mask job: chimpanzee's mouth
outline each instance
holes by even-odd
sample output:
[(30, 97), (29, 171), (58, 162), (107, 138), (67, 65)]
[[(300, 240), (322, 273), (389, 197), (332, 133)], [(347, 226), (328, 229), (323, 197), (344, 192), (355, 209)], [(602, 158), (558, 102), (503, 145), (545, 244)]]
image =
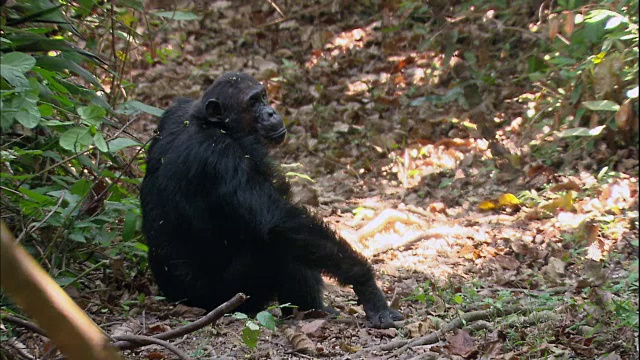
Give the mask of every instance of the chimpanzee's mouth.
[(287, 128), (283, 127), (276, 132), (277, 133), (272, 133), (270, 136), (270, 138), (277, 138), (281, 136), (286, 133), (286, 129)]
[(286, 136), (287, 131), (285, 127), (282, 127), (277, 131), (269, 135), (268, 140), (269, 138), (269, 141), (275, 144), (279, 144), (283, 142)]

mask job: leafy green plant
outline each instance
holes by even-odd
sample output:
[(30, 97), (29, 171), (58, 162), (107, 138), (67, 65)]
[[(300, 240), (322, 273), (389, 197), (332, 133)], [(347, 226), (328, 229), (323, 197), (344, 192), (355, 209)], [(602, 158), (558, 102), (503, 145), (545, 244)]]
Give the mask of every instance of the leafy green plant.
[[(146, 255), (146, 246), (139, 241), (140, 213), (136, 188), (141, 179), (131, 171), (133, 163), (138, 164), (143, 145), (136, 139), (124, 136), (128, 123), (121, 126), (120, 121), (143, 112), (158, 116), (162, 110), (134, 101), (120, 102), (117, 95), (122, 80), (118, 71), (124, 70), (128, 57), (126, 50), (132, 38), (123, 35), (135, 33), (130, 26), (137, 20), (132, 14), (143, 9), (141, 1), (131, 1), (124, 7), (102, 12), (91, 11), (98, 5), (92, 2), (69, 3), (57, 1), (40, 0), (31, 2), (21, 1), (3, 6), (2, 31), (0, 46), (0, 90), (2, 155), (3, 163), (0, 181), (3, 196), (2, 211), (11, 215), (4, 219), (19, 235), (19, 241), (49, 269), (57, 269), (53, 275), (62, 284), (77, 278), (70, 262), (61, 267), (60, 254), (74, 254), (68, 259), (101, 254), (110, 257), (124, 255), (136, 260), (144, 272)], [(93, 54), (100, 31), (111, 36), (113, 42), (123, 41), (123, 50), (113, 53), (113, 62)], [(85, 48), (74, 45), (81, 34), (86, 37)], [(124, 154), (133, 147), (135, 151)]]
[[(528, 76), (539, 85), (544, 96), (540, 104), (542, 112), (555, 113), (555, 119), (552, 125), (558, 138), (581, 139), (582, 144), (575, 144), (574, 150), (584, 148), (584, 144), (597, 138), (606, 132), (618, 133), (618, 141), (627, 143), (634, 140), (625, 134), (632, 126), (629, 122), (630, 111), (638, 106), (638, 14), (638, 1), (621, 1), (613, 7), (602, 4), (595, 5), (591, 4), (577, 6), (576, 2), (560, 0), (549, 18), (549, 29), (558, 27), (561, 22), (564, 26), (564, 33), (549, 30), (551, 40), (544, 56), (532, 55), (529, 59)], [(535, 112), (529, 115), (532, 122), (542, 118)]]
[[(248, 316), (246, 314), (237, 312), (231, 315), (234, 318), (243, 321), (244, 325), (241, 337), (244, 343), (251, 349), (256, 348), (261, 328), (264, 328), (275, 332), (275, 318), (269, 311), (260, 311), (253, 320)], [(280, 305), (284, 307), (288, 305)]]

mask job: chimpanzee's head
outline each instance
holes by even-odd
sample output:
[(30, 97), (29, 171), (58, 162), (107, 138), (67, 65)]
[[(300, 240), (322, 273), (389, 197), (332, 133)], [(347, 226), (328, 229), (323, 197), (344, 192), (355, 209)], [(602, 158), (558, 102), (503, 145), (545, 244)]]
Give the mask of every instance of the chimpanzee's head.
[(221, 75), (205, 92), (200, 102), (203, 107), (207, 120), (227, 131), (240, 135), (257, 133), (272, 144), (280, 144), (285, 140), (286, 130), (282, 118), (267, 102), (266, 90), (264, 86), (247, 74), (233, 72)]

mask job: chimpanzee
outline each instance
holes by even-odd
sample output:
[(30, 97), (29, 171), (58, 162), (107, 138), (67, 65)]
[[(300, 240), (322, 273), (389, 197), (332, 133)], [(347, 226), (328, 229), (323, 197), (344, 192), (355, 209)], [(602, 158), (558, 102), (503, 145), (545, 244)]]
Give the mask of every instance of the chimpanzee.
[(144, 233), (148, 242), (150, 266), (161, 291), (172, 301), (182, 300), (189, 305), (211, 310), (240, 291), (250, 296), (239, 310), (249, 312), (261, 311), (272, 300), (295, 305), (302, 309), (322, 309), (333, 313), (337, 310), (324, 306), (322, 301), (323, 287), (321, 272), (334, 277), (342, 284), (351, 284), (373, 327), (390, 327), (403, 316), (389, 307), (382, 292), (376, 284), (371, 265), (343, 239), (302, 207), (290, 203), (290, 185), (268, 156), (269, 148), (284, 141), (286, 133), (282, 117), (267, 103), (266, 88), (249, 75), (241, 73), (226, 73), (219, 77), (204, 93), (200, 100), (179, 98), (163, 114), (158, 128), (159, 132), (149, 147), (146, 172), (141, 191)]

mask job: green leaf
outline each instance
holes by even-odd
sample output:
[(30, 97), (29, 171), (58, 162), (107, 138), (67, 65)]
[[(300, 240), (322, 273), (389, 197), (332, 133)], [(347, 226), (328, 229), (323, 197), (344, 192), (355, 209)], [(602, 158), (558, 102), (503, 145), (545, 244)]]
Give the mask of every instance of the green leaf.
[(255, 348), (257, 345), (258, 338), (259, 334), (259, 329), (253, 329), (248, 326), (251, 323), (247, 323), (247, 326), (244, 327), (242, 333), (242, 341), (251, 349)]
[[(27, 128), (31, 129), (37, 126), (39, 122), (40, 118), (39, 112), (36, 114), (28, 109), (22, 109), (16, 113), (15, 118), (18, 122)], [(36, 110), (37, 112), (37, 107)]]
[(477, 59), (474, 53), (470, 51), (466, 51), (463, 55), (465, 59), (469, 64), (474, 65), (477, 63)]
[(459, 305), (462, 304), (464, 299), (463, 298), (461, 294), (456, 294), (453, 298), (454, 302)]
[(99, 57), (64, 40), (57, 38), (49, 38), (42, 36), (36, 36), (30, 33), (23, 34), (19, 34), (6, 37), (15, 44), (13, 46), (17, 51), (40, 52), (47, 52), (53, 50), (64, 52), (74, 52), (82, 55), (92, 62), (101, 66), (107, 66), (108, 64)]
[(156, 16), (157, 16), (174, 20), (196, 20), (200, 18), (196, 15), (190, 12), (174, 11), (167, 11), (165, 12), (160, 12), (150, 13), (152, 14)]
[(135, 248), (142, 251), (146, 253), (148, 253), (149, 249), (147, 245), (140, 242), (136, 242), (134, 245)]
[(103, 230), (96, 235), (95, 240), (99, 243), (106, 246), (110, 244), (111, 244), (112, 240), (119, 234), (115, 231), (105, 231)]
[(298, 177), (307, 180), (311, 182), (316, 182), (307, 175), (295, 172), (287, 172), (284, 176), (293, 177), (293, 176)]
[(28, 87), (28, 81), (24, 74), (10, 67), (0, 63), (0, 75), (9, 83), (15, 87), (20, 89)]
[(138, 216), (133, 211), (129, 210), (126, 214), (125, 219), (123, 230), (122, 237), (124, 241), (130, 241), (135, 236), (135, 232), (137, 223)]
[(100, 81), (90, 72), (75, 62), (69, 59), (62, 57), (61, 55), (57, 56), (52, 56), (45, 55), (37, 57), (37, 65), (42, 68), (59, 73), (68, 70), (75, 73), (80, 76), (84, 79), (97, 87), (102, 88)]
[(599, 135), (606, 126), (607, 125), (603, 125), (592, 129), (581, 127), (568, 129), (557, 133), (560, 138), (564, 138), (573, 136), (584, 137), (593, 137)]
[(132, 139), (126, 138), (116, 138), (118, 139), (110, 140), (108, 144), (109, 152), (113, 153), (117, 151), (128, 147), (135, 146), (140, 146), (140, 143)]
[(143, 5), (142, 0), (121, 0), (118, 5), (130, 7), (135, 10), (142, 12), (144, 12), (145, 11)]
[(624, 20), (624, 17), (620, 16), (614, 16), (608, 20), (605, 26), (605, 29), (609, 29), (614, 28), (621, 24)]
[(17, 190), (21, 193), (29, 197), (29, 198), (37, 203), (44, 205), (53, 203), (53, 199), (45, 195), (43, 195), (32, 190), (22, 187), (21, 187)]
[(19, 52), (12, 52), (4, 55), (0, 55), (0, 75), (9, 83), (19, 89), (27, 88), (29, 84), (27, 79), (24, 74), (35, 66), (35, 59), (30, 55)]
[(572, 65), (576, 63), (576, 62), (577, 61), (572, 58), (562, 56), (558, 56), (549, 59), (548, 62), (554, 65), (561, 66), (565, 66)]
[(91, 183), (87, 179), (81, 178), (83, 179), (78, 180), (71, 188), (70, 190), (72, 194), (80, 196), (84, 196), (89, 191), (91, 187)]
[(65, 276), (61, 276), (59, 277), (55, 277), (55, 279), (56, 283), (60, 286), (66, 286), (73, 282), (75, 279), (71, 277)]
[(71, 240), (82, 243), (86, 243), (86, 239), (84, 235), (83, 234), (78, 232), (74, 232), (69, 234), (68, 237)]
[(106, 142), (103, 137), (101, 132), (97, 132), (94, 136), (93, 139), (94, 143), (98, 149), (102, 152), (108, 152), (109, 150), (108, 146)]
[(66, 121), (62, 122), (57, 120), (46, 120), (45, 123), (48, 126), (63, 126), (75, 124), (75, 122), (71, 121)]
[(72, 151), (80, 152), (85, 150), (92, 144), (93, 140), (89, 128), (83, 127), (75, 127), (66, 131), (60, 138), (59, 142), (61, 146), (65, 149)]
[(163, 114), (164, 110), (145, 104), (135, 100), (122, 103), (116, 112), (120, 114), (129, 115), (135, 114), (140, 111), (159, 117)]
[(616, 103), (612, 101), (608, 100), (601, 100), (599, 101), (587, 101), (583, 102), (583, 105), (590, 110), (599, 111), (611, 111), (615, 112), (619, 110), (620, 106)]
[(47, 104), (40, 104), (38, 107), (39, 112), (41, 117), (48, 117), (53, 115), (53, 108), (51, 105)]
[(39, 99), (37, 95), (29, 91), (23, 96), (16, 97), (11, 107), (19, 109), (14, 118), (24, 126), (28, 128), (33, 128), (38, 125), (41, 118), (40, 112), (37, 106), (37, 103)]
[(541, 72), (543, 73), (547, 71), (548, 67), (544, 60), (537, 56), (533, 55), (534, 56), (530, 56), (527, 60), (528, 66), (528, 74), (536, 73), (537, 72)]
[[(588, 12), (585, 18), (585, 22), (589, 23), (593, 23), (601, 21), (608, 18), (617, 18), (613, 24), (607, 23), (606, 29), (614, 27), (621, 23), (629, 24), (629, 19), (613, 11), (602, 9), (596, 9)], [(613, 19), (609, 19), (610, 22)]]
[(2, 66), (9, 66), (22, 73), (25, 73), (30, 70), (34, 67), (36, 63), (36, 59), (29, 55), (24, 53), (18, 52), (12, 52), (7, 54), (0, 56), (0, 61), (2, 62)]
[(102, 119), (106, 114), (106, 110), (100, 106), (94, 105), (88, 106), (77, 107), (77, 112), (81, 117), (81, 118), (87, 122), (91, 125), (98, 126), (102, 123)]
[(246, 314), (238, 312), (236, 312), (232, 314), (232, 317), (236, 319), (243, 320), (248, 319), (248, 316)]
[(256, 315), (256, 319), (261, 325), (270, 330), (275, 331), (275, 321), (274, 316), (270, 313), (266, 311), (261, 311)]

